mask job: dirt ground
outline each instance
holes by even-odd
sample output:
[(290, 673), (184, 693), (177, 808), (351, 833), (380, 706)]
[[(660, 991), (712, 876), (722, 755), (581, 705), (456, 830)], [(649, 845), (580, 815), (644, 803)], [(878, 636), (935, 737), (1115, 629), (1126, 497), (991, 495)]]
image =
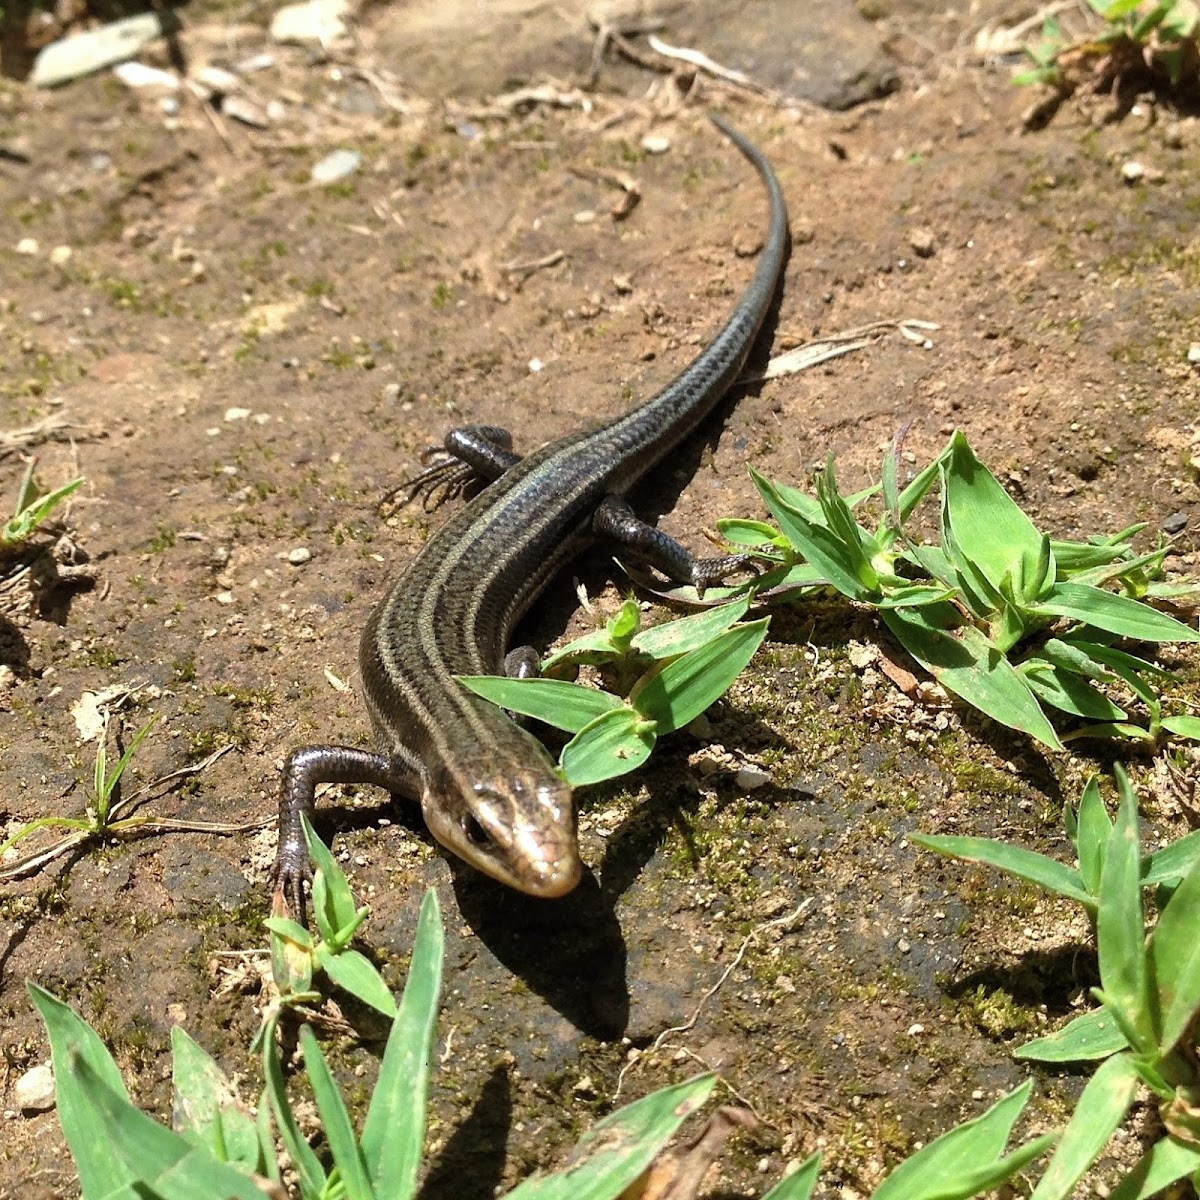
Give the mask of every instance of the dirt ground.
[[(885, 445), (908, 420), (910, 463), (924, 464), (958, 426), (1045, 530), (1075, 538), (1143, 522), (1179, 533), (1172, 571), (1195, 570), (1199, 378), (1186, 353), (1200, 337), (1200, 123), (1148, 97), (1077, 99), (1035, 131), (1021, 121), (1035, 97), (969, 51), (976, 30), (1005, 6), (879, 4), (877, 22), (835, 5), (816, 55), (850, 90), (805, 93), (809, 74), (776, 70), (770, 86), (816, 98), (785, 105), (709, 79), (688, 83), (613, 59), (583, 92), (592, 42), (574, 5), (445, 6), (468, 19), (434, 28), (435, 5), (379, 5), (362, 13), (357, 44), (332, 56), (268, 44), (264, 13), (196, 2), (182, 11), (184, 52), (220, 66), (269, 49), (275, 62), (250, 78), (270, 123), (256, 130), (185, 97), (176, 115), (105, 74), (49, 93), (0, 82), (0, 432), (25, 431), (47, 485), (84, 475), (69, 521), (96, 583), (43, 592), (36, 616), (0, 621), (0, 815), (9, 831), (41, 815), (80, 813), (95, 754), (72, 713), (85, 692), (134, 689), (119, 719), (125, 741), (154, 713), (159, 720), (126, 775), (129, 789), (233, 747), (199, 774), (162, 788), (142, 811), (194, 820), (272, 823), (281, 758), (295, 744), (370, 739), (355, 687), (357, 638), (369, 611), (442, 514), (376, 515), (376, 502), (451, 425), (479, 421), (507, 426), (526, 449), (647, 396), (694, 356), (748, 280), (766, 214), (754, 174), (702, 117), (717, 107), (761, 144), (776, 166), (790, 205), (794, 242), (771, 344), (780, 347), (891, 317), (937, 322), (926, 348), (891, 333), (856, 355), (743, 391), (697, 443), (650, 481), (638, 504), (696, 547), (719, 516), (761, 514), (745, 468), (798, 484), (830, 454), (850, 487), (877, 479)], [(760, 661), (710, 714), (711, 735), (672, 737), (631, 780), (580, 796), (586, 881), (564, 902), (532, 902), (445, 861), (411, 812), (364, 787), (335, 790), (322, 817), (373, 912), (363, 941), (399, 988), (424, 888), (439, 889), (448, 928), (446, 985), (425, 1200), (479, 1200), (562, 1157), (581, 1131), (611, 1106), (623, 1066), (620, 1103), (709, 1065), (764, 1119), (762, 1136), (734, 1140), (712, 1194), (757, 1197), (793, 1159), (824, 1150), (823, 1196), (865, 1196), (892, 1163), (1026, 1078), (1011, 1048), (1074, 1012), (1096, 977), (1085, 923), (1067, 906), (908, 847), (908, 830), (999, 835), (1066, 855), (1059, 811), (1105, 758), (1051, 755), (958, 709), (913, 706), (880, 674), (871, 646), (901, 656), (877, 622), (826, 601), (777, 611)], [(74, 1196), (73, 1173), (53, 1114), (18, 1115), (10, 1085), (48, 1052), (23, 984), (33, 978), (76, 1006), (113, 1046), (139, 1103), (169, 1111), (169, 1028), (180, 1022), (256, 1093), (246, 1050), (258, 1018), (258, 959), (230, 956), (262, 945), (274, 829), (223, 836), (176, 832), (85, 852), (4, 886), (0, 899), (0, 1017), (7, 1088), (0, 1134), (0, 1196)], [(769, 75), (808, 5), (684, 5), (662, 36)], [(557, 581), (527, 623), (539, 645), (585, 630), (615, 609), (626, 584), (599, 552)], [(1142, 759), (1130, 761), (1148, 822), (1163, 838), (1187, 831), (1192, 763)], [(1083, 1076), (1039, 1071), (1027, 1134), (1061, 1122)], [(377, 1031), (335, 1043), (341, 1076), (360, 1098), (378, 1061)], [(359, 171), (326, 187), (310, 182), (311, 166), (339, 147), (362, 154)], [(636, 178), (642, 199), (622, 221), (608, 215), (623, 193), (596, 169)], [(0, 447), (0, 492), (12, 497), (23, 467), (18, 452)], [(1099, 1167), (1100, 1182), (1138, 1153), (1135, 1129)], [(749, 932), (808, 903), (801, 916), (762, 930), (714, 993)], [(735, 779), (745, 765), (765, 768), (771, 783), (748, 792)], [(510, 98), (529, 83), (560, 102)], [(1189, 688), (1197, 662), (1169, 653)]]

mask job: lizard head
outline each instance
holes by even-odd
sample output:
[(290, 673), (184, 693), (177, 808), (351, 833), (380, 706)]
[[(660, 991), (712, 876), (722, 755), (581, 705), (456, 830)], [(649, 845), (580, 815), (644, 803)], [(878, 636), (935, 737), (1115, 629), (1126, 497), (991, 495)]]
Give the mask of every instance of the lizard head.
[(427, 781), (422, 798), (423, 816), (432, 834), (443, 846), (484, 873), (526, 894), (544, 898), (560, 898), (578, 884), (583, 869), (577, 845), (576, 822), (571, 787), (560, 778), (539, 743), (529, 738), (531, 754), (522, 755), (522, 762), (457, 762), (439, 767)]

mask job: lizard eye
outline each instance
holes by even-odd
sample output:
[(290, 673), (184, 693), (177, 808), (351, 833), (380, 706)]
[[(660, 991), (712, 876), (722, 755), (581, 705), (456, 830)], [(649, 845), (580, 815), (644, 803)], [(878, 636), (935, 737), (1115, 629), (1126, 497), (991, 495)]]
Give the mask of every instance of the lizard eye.
[(492, 840), (485, 828), (473, 815), (468, 813), (463, 817), (462, 824), (463, 832), (472, 843), (479, 846), (484, 846), (490, 844)]

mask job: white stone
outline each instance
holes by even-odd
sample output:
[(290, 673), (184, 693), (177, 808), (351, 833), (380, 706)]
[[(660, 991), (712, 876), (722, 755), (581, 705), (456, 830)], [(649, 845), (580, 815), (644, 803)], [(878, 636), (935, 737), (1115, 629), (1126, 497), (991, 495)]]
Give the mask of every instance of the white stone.
[(135, 15), (85, 32), (74, 34), (45, 46), (38, 55), (28, 79), (29, 84), (38, 87), (53, 87), (132, 58), (144, 45), (164, 34), (162, 20), (157, 13)]
[(670, 147), (670, 140), (667, 136), (659, 134), (647, 134), (641, 140), (641, 146), (647, 153), (656, 155), (665, 153)]
[(312, 560), (312, 551), (303, 547), (297, 547), (288, 552), (287, 557), (288, 563), (294, 566), (304, 565)]
[(177, 75), (173, 72), (150, 66), (137, 61), (118, 63), (113, 69), (113, 74), (125, 85), (134, 89), (154, 87), (167, 90), (177, 90), (180, 86), (180, 81)]
[(42, 1063), (25, 1072), (14, 1084), (14, 1095), (18, 1108), (23, 1112), (39, 1112), (46, 1111), (54, 1107), (56, 1102), (53, 1072), (51, 1063)]
[(735, 777), (735, 781), (738, 786), (746, 790), (753, 790), (761, 787), (771, 782), (770, 774), (757, 767), (741, 767)]
[(350, 0), (307, 0), (302, 3), (287, 5), (274, 14), (270, 28), (271, 37), (277, 42), (328, 45), (345, 37), (348, 31), (344, 18), (352, 11)]
[(310, 177), (312, 182), (319, 185), (331, 184), (349, 176), (358, 170), (362, 163), (362, 156), (359, 152), (349, 149), (343, 148), (334, 151), (323, 158), (312, 167)]

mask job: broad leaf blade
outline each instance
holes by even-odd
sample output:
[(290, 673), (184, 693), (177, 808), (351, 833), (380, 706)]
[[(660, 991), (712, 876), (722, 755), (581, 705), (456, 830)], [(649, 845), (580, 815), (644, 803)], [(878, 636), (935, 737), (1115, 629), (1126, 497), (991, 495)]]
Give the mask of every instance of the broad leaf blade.
[[(1043, 537), (1027, 516), (974, 454), (962, 432), (953, 436), (943, 471), (944, 502), (955, 539), (961, 547), (968, 548), (971, 561), (994, 588), (1001, 592), (1011, 583), (1018, 599), (1032, 600), (1040, 585), (1039, 563), (1043, 555)], [(1022, 595), (1015, 587), (1019, 582), (1027, 589)]]
[(1200, 642), (1200, 632), (1138, 600), (1078, 583), (1055, 583), (1037, 603), (1030, 605), (1030, 611), (1041, 615), (1071, 618), (1122, 637), (1149, 642)]
[(1200, 1006), (1200, 867), (1196, 867), (1185, 877), (1162, 912), (1149, 940), (1148, 947), (1152, 994), (1156, 1009), (1156, 1035), (1160, 1054), (1167, 1055), (1183, 1036)]
[(656, 740), (655, 723), (630, 707), (622, 706), (600, 716), (579, 731), (563, 750), (560, 757), (560, 767), (571, 786), (585, 786), (620, 776), (637, 768), (649, 757)]
[(769, 617), (732, 627), (703, 645), (642, 678), (631, 691), (628, 703), (646, 718), (655, 722), (659, 735), (684, 727), (725, 693), (756, 652), (766, 635)]
[(1052, 749), (1062, 749), (1061, 742), (1028, 686), (997, 647), (970, 624), (953, 629), (958, 616), (950, 605), (931, 604), (917, 609), (882, 610), (883, 621), (905, 647), (943, 686), (995, 720), (1028, 734)]
[(562, 680), (538, 678), (530, 679), (511, 679), (499, 676), (459, 676), (457, 680), (476, 694), (502, 707), (543, 721), (557, 728), (575, 733), (604, 713), (620, 706), (620, 700), (606, 692)]
[(968, 1196), (974, 1193), (948, 1190), (954, 1181), (969, 1172), (977, 1171), (997, 1162), (1002, 1156), (1013, 1126), (1027, 1103), (1032, 1087), (1029, 1081), (1003, 1098), (980, 1116), (961, 1125), (931, 1142), (897, 1166), (873, 1194), (873, 1200), (929, 1200), (956, 1195)]
[(1044, 1062), (1069, 1062), (1095, 1060), (1108, 1057), (1129, 1047), (1127, 1040), (1107, 1009), (1100, 1008), (1083, 1014), (1055, 1033), (1030, 1041), (1013, 1052), (1015, 1058)]
[[(66, 1005), (47, 991), (32, 983), (26, 983), (26, 989), (47, 1028), (51, 1047), (58, 1117), (81, 1178), (85, 1182), (84, 1200), (93, 1200), (135, 1179), (120, 1160), (110, 1138), (98, 1135), (96, 1112), (98, 1086), (128, 1104), (128, 1095), (115, 1062), (97, 1033)], [(90, 1069), (86, 1081), (79, 1068), (85, 1062)]]
[(601, 1120), (579, 1142), (567, 1167), (551, 1176), (527, 1180), (506, 1196), (506, 1200), (609, 1200), (622, 1194), (647, 1168), (686, 1118), (704, 1104), (716, 1083), (716, 1076), (708, 1073), (678, 1085), (659, 1090)]
[(749, 607), (749, 598), (742, 598), (708, 611), (669, 621), (643, 630), (632, 639), (633, 649), (654, 659), (661, 659), (677, 657), (701, 647), (731, 627), (744, 616)]

